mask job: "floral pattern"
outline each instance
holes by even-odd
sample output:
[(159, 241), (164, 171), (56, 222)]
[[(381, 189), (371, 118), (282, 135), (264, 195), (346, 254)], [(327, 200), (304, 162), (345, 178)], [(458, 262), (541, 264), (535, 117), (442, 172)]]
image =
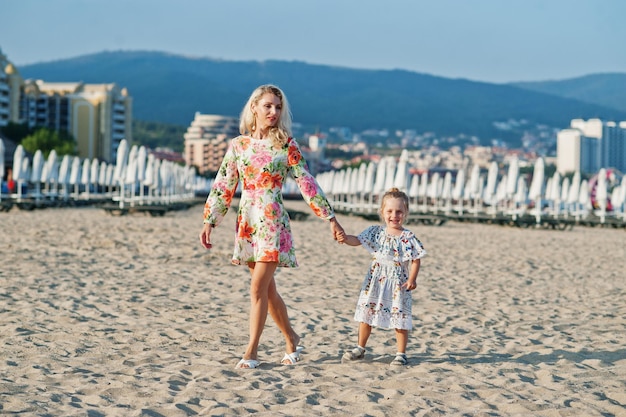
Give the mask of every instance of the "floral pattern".
[(408, 279), (411, 261), (426, 256), (426, 251), (422, 244), (412, 232), (406, 229), (398, 236), (389, 235), (384, 226), (377, 225), (368, 227), (357, 237), (362, 245), (372, 256), (372, 262), (363, 282), (357, 303), (354, 319), (377, 327), (412, 330), (412, 301), (411, 292), (401, 287)]
[(283, 204), (282, 191), (283, 183), (288, 174), (293, 176), (305, 201), (317, 216), (326, 220), (334, 217), (334, 213), (326, 197), (314, 177), (310, 173), (297, 142), (291, 138), (283, 149), (276, 149), (269, 140), (259, 140), (244, 135), (231, 140), (204, 207), (204, 222), (216, 227), (220, 224), (228, 211), (240, 181), (242, 185), (236, 227), (236, 238), (232, 263), (237, 265), (252, 262), (278, 262), (279, 266), (288, 267), (298, 266), (295, 254), (288, 213)]

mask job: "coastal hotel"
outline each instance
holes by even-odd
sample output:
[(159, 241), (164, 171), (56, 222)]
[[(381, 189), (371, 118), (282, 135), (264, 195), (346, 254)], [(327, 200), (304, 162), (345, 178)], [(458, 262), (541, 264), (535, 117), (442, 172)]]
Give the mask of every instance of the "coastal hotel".
[(116, 158), (116, 151), (122, 139), (132, 142), (132, 99), (127, 90), (114, 84), (86, 84), (82, 82), (50, 83), (39, 80), (24, 80), (15, 67), (0, 50), (0, 128), (10, 123), (25, 124), (30, 128), (47, 128), (57, 131), (67, 131), (76, 139), (78, 157), (110, 162), (114, 162)]

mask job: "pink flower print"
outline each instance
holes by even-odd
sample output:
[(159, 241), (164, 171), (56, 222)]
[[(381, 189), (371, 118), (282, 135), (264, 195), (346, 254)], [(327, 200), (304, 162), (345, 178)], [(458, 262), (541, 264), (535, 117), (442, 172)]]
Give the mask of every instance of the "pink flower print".
[(289, 250), (291, 248), (292, 244), (292, 239), (290, 234), (286, 230), (282, 230), (280, 236), (280, 250), (281, 252), (285, 252)]
[(302, 193), (305, 197), (312, 198), (317, 195), (317, 189), (315, 181), (312, 177), (299, 177), (297, 180), (299, 184)]
[(272, 156), (267, 152), (261, 152), (253, 154), (250, 158), (250, 160), (254, 166), (264, 166), (272, 161)]

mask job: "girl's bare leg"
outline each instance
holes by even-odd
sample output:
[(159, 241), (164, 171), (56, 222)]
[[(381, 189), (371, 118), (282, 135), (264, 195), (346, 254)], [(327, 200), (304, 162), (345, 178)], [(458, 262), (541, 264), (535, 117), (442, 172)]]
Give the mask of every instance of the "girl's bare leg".
[(258, 359), (258, 347), (261, 335), (265, 325), (268, 311), (268, 293), (270, 285), (273, 281), (274, 273), (277, 267), (277, 263), (256, 262), (249, 265), (251, 275), (250, 292), (250, 300), (251, 302), (249, 324), (249, 342), (244, 355), (244, 359)]
[(365, 348), (366, 345), (371, 333), (372, 329), (372, 327), (366, 323), (362, 322), (359, 323), (358, 340), (358, 345), (361, 347)]
[(397, 352), (405, 353), (408, 341), (408, 330), (404, 329), (395, 329), (396, 333)]

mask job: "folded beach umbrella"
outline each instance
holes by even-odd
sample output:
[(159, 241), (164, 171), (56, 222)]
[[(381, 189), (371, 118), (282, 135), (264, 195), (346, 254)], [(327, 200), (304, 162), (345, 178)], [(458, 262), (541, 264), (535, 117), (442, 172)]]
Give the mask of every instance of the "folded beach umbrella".
[(580, 182), (581, 178), (580, 171), (576, 171), (573, 176), (566, 201), (571, 204), (576, 203), (578, 199), (580, 187)]
[(99, 181), (100, 173), (100, 164), (97, 158), (93, 158), (91, 162), (90, 167), (90, 176), (89, 183), (93, 185), (98, 185)]
[(123, 182), (127, 163), (128, 161), (128, 143), (124, 138), (120, 143), (117, 149), (115, 169), (113, 175), (113, 179), (114, 183), (119, 184)]
[(394, 187), (395, 175), (397, 168), (397, 163), (394, 157), (389, 156), (387, 159), (385, 178), (385, 182), (384, 193)]
[(21, 180), (19, 179), (24, 179), (22, 173), (23, 163), (22, 161), (25, 156), (25, 152), (21, 144), (16, 147), (14, 154), (12, 174), (12, 178), (16, 181)]
[(456, 177), (455, 182), (454, 188), (452, 192), (452, 198), (455, 200), (459, 200), (463, 198), (464, 185), (465, 181), (465, 169), (461, 168), (457, 173)]
[(507, 197), (511, 197), (515, 194), (516, 188), (518, 181), (519, 170), (518, 165), (518, 159), (514, 158), (510, 163), (507, 175), (506, 192)]
[(543, 197), (544, 187), (544, 160), (540, 156), (535, 162), (531, 183), (528, 195), (530, 199), (535, 200), (541, 199)]
[(42, 150), (37, 150), (33, 157), (32, 169), (31, 171), (30, 182), (34, 183), (38, 183), (42, 182), (42, 176), (43, 166), (45, 162), (43, 156)]
[(498, 164), (493, 160), (490, 165), (488, 170), (487, 181), (483, 197), (484, 201), (488, 204), (492, 204), (493, 202), (496, 190), (498, 175)]
[(74, 185), (78, 184), (81, 172), (81, 168), (80, 157), (76, 156), (72, 158), (72, 160), (70, 173), (69, 180), (69, 184)]
[(63, 157), (60, 165), (58, 179), (58, 183), (64, 185), (68, 183), (69, 181), (69, 177), (71, 158), (70, 156), (66, 154)]
[(84, 159), (83, 162), (81, 171), (80, 184), (88, 186), (90, 184), (91, 170), (91, 163), (88, 159)]

